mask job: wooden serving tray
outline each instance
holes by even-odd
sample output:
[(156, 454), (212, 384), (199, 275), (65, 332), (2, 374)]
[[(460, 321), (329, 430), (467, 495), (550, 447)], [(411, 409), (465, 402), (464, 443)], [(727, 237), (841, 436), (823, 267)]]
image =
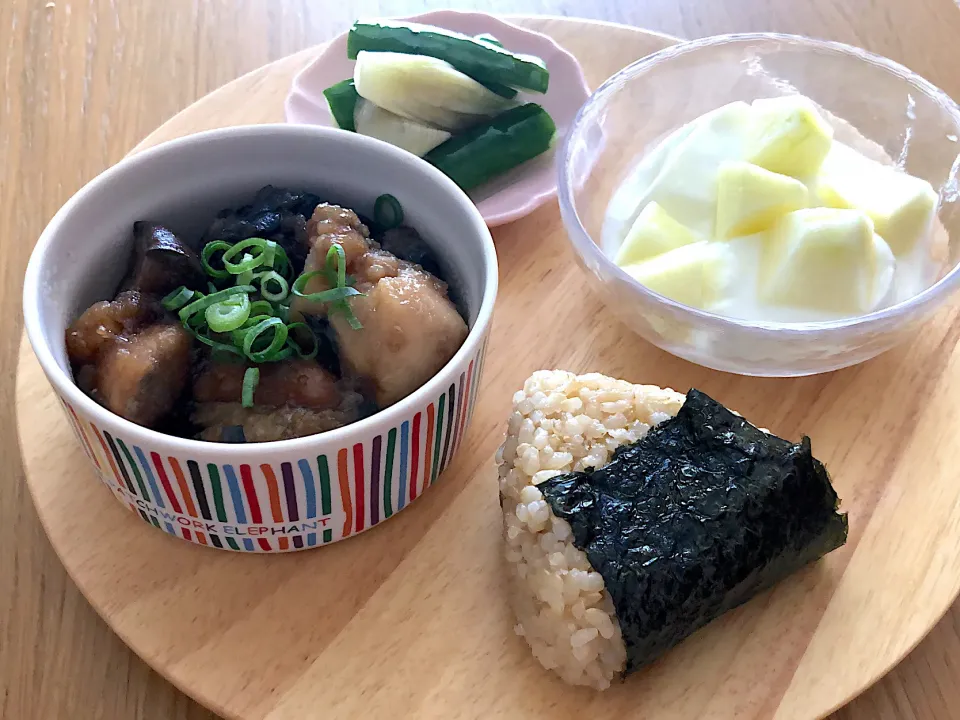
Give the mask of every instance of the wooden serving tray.
[[(16, 404), (24, 466), (39, 515), (70, 576), (106, 621), (142, 658), (185, 692), (225, 716), (246, 719), (357, 718), (709, 718), (766, 717), (807, 719), (822, 716), (857, 695), (909, 652), (945, 612), (960, 590), (960, 483), (956, 476), (960, 415), (956, 309), (943, 310), (911, 343), (862, 366), (818, 377), (786, 380), (743, 378), (705, 370), (658, 351), (609, 318), (575, 267), (554, 202), (529, 217), (495, 231), (501, 266), (501, 291), (476, 415), (462, 450), (433, 490), (381, 528), (323, 549), (284, 556), (246, 556), (191, 546), (152, 529), (120, 507), (93, 476), (27, 344), (21, 350)], [(515, 635), (507, 599), (493, 454), (501, 440), (512, 394), (532, 371), (542, 368), (594, 371), (683, 391), (695, 386), (783, 437), (812, 436), (815, 452), (829, 466), (851, 522), (848, 545), (695, 634), (654, 666), (603, 693), (566, 686), (534, 660), (523, 640)], [(182, 112), (145, 140), (144, 146), (212, 127), (283, 120), (282, 103), (292, 76), (314, 56), (316, 48), (286, 58), (233, 82)], [(578, 56), (593, 87), (624, 65), (676, 40), (641, 30), (578, 20), (517, 17), (517, 23), (548, 33)]]

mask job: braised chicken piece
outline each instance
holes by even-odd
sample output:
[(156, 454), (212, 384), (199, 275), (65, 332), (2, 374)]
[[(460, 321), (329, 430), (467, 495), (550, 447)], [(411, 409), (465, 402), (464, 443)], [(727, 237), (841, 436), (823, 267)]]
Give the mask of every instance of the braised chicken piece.
[(121, 336), (102, 349), (97, 363), (95, 397), (113, 412), (135, 423), (150, 427), (173, 408), (185, 386), (190, 365), (192, 338), (182, 326), (175, 324), (156, 324), (131, 335)]
[(370, 249), (358, 258), (354, 262), (349, 268), (350, 273), (355, 281), (354, 287), (361, 292), (366, 292), (370, 290), (382, 279), (388, 277), (396, 277), (400, 272), (401, 268), (413, 268), (414, 266), (381, 249)]
[(243, 439), (247, 442), (267, 442), (295, 438), (319, 433), (338, 428), (356, 421), (361, 417), (362, 400), (359, 395), (345, 397), (342, 407), (322, 410), (291, 406), (276, 407), (264, 406), (245, 408), (239, 403), (203, 403), (198, 405), (193, 415), (193, 421), (204, 428), (200, 433), (200, 439), (212, 442), (228, 442), (231, 432), (241, 427)]
[(245, 366), (238, 364), (212, 364), (194, 381), (193, 394), (198, 404), (193, 415), (194, 422), (204, 428), (200, 438), (212, 441), (223, 441), (228, 429), (240, 427), (247, 442), (259, 442), (293, 438), (334, 429), (359, 419), (363, 398), (349, 385), (340, 381), (314, 361), (297, 359), (260, 366), (260, 379), (254, 394), (254, 408), (245, 408), (240, 404)]
[[(259, 406), (277, 407), (287, 405), (318, 409), (336, 408), (341, 402), (341, 395), (337, 385), (337, 379), (314, 361), (297, 359), (262, 365), (260, 369), (260, 379), (254, 394), (254, 403)], [(246, 367), (239, 364), (215, 363), (198, 376), (193, 385), (194, 398), (198, 403), (215, 402), (241, 402), (243, 379)]]
[(190, 335), (179, 324), (157, 323), (161, 312), (137, 291), (127, 291), (119, 294), (115, 300), (98, 302), (91, 306), (71, 325), (66, 334), (67, 351), (80, 385), (113, 412), (135, 423), (150, 426), (171, 410), (185, 386), (190, 363), (192, 342)]
[(118, 338), (133, 333), (150, 319), (151, 310), (138, 291), (121, 292), (114, 301), (103, 301), (92, 304), (68, 329), (66, 335), (66, 345), (69, 358), (73, 365), (78, 366), (95, 363), (105, 345), (111, 344)]
[[(368, 378), (374, 384), (378, 406), (385, 407), (404, 397), (427, 381), (451, 359), (468, 335), (467, 326), (448, 296), (446, 284), (419, 266), (397, 257), (369, 239), (367, 230), (353, 211), (323, 204), (318, 206), (308, 225), (311, 247), (305, 270), (321, 269), (332, 243), (342, 244), (347, 264), (346, 272), (354, 279), (354, 287), (365, 295), (349, 298), (349, 306), (363, 327), (353, 330), (343, 312), (329, 312), (329, 305), (302, 301), (292, 307), (304, 313), (329, 314), (329, 320), (336, 333), (341, 364), (352, 374)], [(325, 278), (318, 276), (308, 285), (307, 292), (318, 292), (329, 288)]]
[(342, 313), (335, 312), (330, 315), (330, 321), (337, 334), (341, 363), (353, 373), (369, 378), (375, 386), (377, 404), (385, 408), (414, 391), (437, 373), (453, 356), (464, 342), (468, 332), (466, 324), (446, 295), (446, 284), (416, 266), (404, 262), (395, 277), (383, 277), (364, 295), (350, 299), (350, 307), (363, 326), (362, 330), (353, 330)]
[[(304, 266), (304, 273), (325, 270), (327, 254), (334, 243), (343, 248), (348, 272), (356, 261), (367, 253), (371, 247), (368, 229), (353, 211), (336, 205), (320, 203), (307, 223), (308, 244), (310, 248)], [(326, 311), (326, 305), (296, 298), (291, 305), (292, 309), (302, 312), (323, 315)], [(307, 281), (304, 290), (305, 294), (317, 293), (330, 289), (330, 285), (325, 277), (320, 274)]]
[(319, 269), (331, 246), (335, 242), (343, 248), (348, 266), (369, 248), (369, 230), (360, 220), (354, 211), (333, 204), (321, 203), (316, 208), (307, 225), (311, 254), (317, 255), (320, 262), (315, 262)]

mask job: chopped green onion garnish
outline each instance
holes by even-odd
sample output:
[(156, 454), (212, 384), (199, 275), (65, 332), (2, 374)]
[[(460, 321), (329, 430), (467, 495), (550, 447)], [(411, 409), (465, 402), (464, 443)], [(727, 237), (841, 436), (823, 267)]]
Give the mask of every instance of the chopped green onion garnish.
[(199, 299), (195, 300), (184, 307), (179, 312), (179, 316), (182, 322), (186, 322), (193, 315), (201, 311), (205, 311), (209, 307), (236, 294), (245, 294), (254, 291), (254, 286), (235, 286), (230, 288), (212, 293)]
[(289, 305), (287, 304), (291, 299), (289, 295), (286, 300), (274, 306), (274, 316), (277, 317), (286, 323), (289, 321), (290, 311)]
[(231, 337), (235, 346), (242, 349), (244, 340), (247, 334), (248, 330), (273, 317), (272, 315), (254, 315), (251, 313), (250, 317), (237, 329), (231, 332)]
[[(316, 337), (311, 329), (306, 323), (300, 322), (296, 322), (287, 326), (288, 330), (288, 337), (287, 342), (288, 346), (292, 346), (297, 355), (301, 358), (306, 359), (311, 359), (317, 356), (319, 345)], [(303, 330), (299, 335), (309, 338), (310, 343), (309, 350), (305, 351), (298, 340), (295, 336), (297, 330)]]
[[(227, 266), (228, 272), (238, 277), (242, 276), (247, 273), (251, 272), (262, 264), (262, 255), (254, 256), (249, 253), (244, 253), (239, 263), (231, 263)], [(225, 261), (225, 266), (228, 264)]]
[[(313, 302), (326, 302), (331, 303), (331, 313), (335, 310), (344, 312), (351, 327), (356, 330), (362, 329), (362, 325), (350, 308), (346, 301), (350, 297), (363, 294), (348, 285), (354, 280), (347, 278), (345, 252), (340, 244), (334, 242), (329, 249), (325, 258), (325, 270), (302, 274), (293, 284), (293, 294)], [(318, 275), (323, 275), (332, 288), (323, 292), (304, 294), (307, 282)]]
[(276, 309), (271, 303), (265, 300), (258, 300), (250, 304), (250, 316), (252, 317), (260, 315), (267, 316), (277, 316)]
[[(248, 270), (252, 270), (263, 264), (263, 255), (267, 241), (261, 238), (250, 238), (237, 243), (224, 252), (222, 259), (226, 271), (233, 275), (237, 275)], [(240, 262), (233, 261), (240, 257)]]
[(198, 332), (193, 332), (193, 336), (198, 340), (214, 349), (215, 353), (217, 351), (242, 357), (243, 353), (234, 345), (227, 344)]
[(298, 294), (298, 296), (312, 302), (329, 303), (340, 301), (352, 296), (361, 295), (359, 291), (352, 287), (337, 287), (322, 292), (307, 294)]
[(254, 274), (252, 270), (247, 271), (243, 272), (236, 276), (237, 280), (236, 285), (252, 285), (254, 278)]
[(213, 241), (205, 245), (201, 253), (201, 263), (203, 268), (207, 274), (216, 279), (225, 279), (230, 277), (230, 273), (226, 270), (213, 267), (211, 261), (216, 252), (225, 253), (231, 249), (231, 245), (224, 241)]
[[(267, 240), (261, 256), (263, 260), (262, 264), (263, 266), (273, 268), (276, 259), (278, 246), (276, 242)], [(285, 254), (283, 259), (286, 259)]]
[[(268, 318), (247, 330), (243, 340), (243, 353), (255, 363), (274, 361), (274, 357), (285, 345), (288, 333), (286, 325), (279, 318)], [(272, 329), (272, 340), (263, 348), (264, 342), (256, 342)], [(255, 344), (263, 349), (254, 350)]]
[(297, 297), (308, 298), (319, 293), (304, 293), (307, 284), (314, 278), (320, 276), (327, 277), (327, 271), (312, 271), (303, 273), (295, 280), (291, 287), (291, 294)]
[(259, 382), (260, 372), (258, 368), (252, 367), (246, 369), (243, 379), (241, 403), (243, 407), (250, 408), (254, 406), (254, 394)]
[(194, 291), (189, 289), (184, 286), (181, 286), (174, 290), (162, 299), (161, 303), (164, 308), (169, 311), (176, 311), (185, 306), (194, 296)]
[(227, 333), (240, 327), (248, 320), (251, 310), (251, 304), (248, 294), (237, 294), (210, 306), (205, 311), (205, 318), (211, 330), (218, 333)]
[[(330, 312), (343, 312), (351, 327), (359, 330), (362, 326), (347, 303), (348, 298), (362, 294), (353, 287), (353, 278), (348, 276), (345, 250), (339, 243), (333, 243), (326, 254), (323, 270), (297, 275), (286, 252), (278, 242), (261, 238), (249, 238), (233, 244), (219, 239), (209, 243), (201, 251), (201, 263), (208, 278), (217, 282), (234, 278), (235, 286), (221, 289), (211, 280), (208, 294), (180, 287), (163, 299), (164, 308), (177, 312), (184, 327), (200, 342), (212, 348), (211, 355), (219, 361), (263, 363), (280, 361), (295, 356), (308, 359), (316, 357), (319, 349), (319, 339), (308, 324), (301, 321), (300, 314), (291, 312), (290, 305), (295, 296), (330, 305)], [(395, 198), (384, 196), (378, 199), (380, 219), (388, 225), (402, 221), (402, 212)], [(259, 378), (259, 368), (249, 368), (244, 374), (244, 405), (250, 408)], [(327, 290), (305, 294), (306, 285), (316, 276), (325, 277)]]
[(376, 223), (386, 230), (398, 227), (402, 224), (404, 215), (400, 202), (393, 196), (389, 194), (383, 194), (376, 198), (374, 205), (374, 219)]
[(186, 321), (182, 321), (185, 328), (195, 333), (206, 327), (206, 320), (204, 312), (198, 312), (190, 316)]
[(264, 362), (279, 362), (292, 357), (295, 353), (294, 348), (287, 344), (279, 351)]
[(341, 245), (334, 242), (328, 251), (325, 260), (326, 269), (336, 280), (332, 283), (337, 287), (344, 287), (346, 284), (346, 264), (345, 253)]
[(283, 247), (277, 244), (275, 249), (276, 255), (273, 265), (273, 269), (283, 275), (289, 280), (291, 279), (292, 269), (289, 259)]
[(363, 326), (350, 307), (345, 301), (341, 301), (338, 306), (345, 315), (348, 323), (353, 330), (359, 330), (363, 329)]
[[(289, 286), (287, 281), (283, 276), (276, 272), (271, 270), (266, 272), (255, 274), (254, 278), (260, 281), (260, 293), (264, 299), (275, 303), (284, 300), (289, 293)], [(275, 287), (272, 291), (270, 286), (271, 282)]]

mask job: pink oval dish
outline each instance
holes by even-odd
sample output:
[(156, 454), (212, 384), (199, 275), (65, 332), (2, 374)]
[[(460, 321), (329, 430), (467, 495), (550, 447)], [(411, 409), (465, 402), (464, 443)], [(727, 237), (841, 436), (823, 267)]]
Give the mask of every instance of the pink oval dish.
[[(541, 104), (554, 119), (559, 133), (555, 146), (560, 145), (581, 105), (586, 101), (590, 93), (584, 74), (576, 58), (546, 35), (528, 30), (486, 14), (441, 10), (404, 18), (471, 35), (490, 32), (512, 51), (540, 56), (551, 73), (547, 94), (521, 93), (517, 97)], [(500, 225), (524, 217), (556, 195), (557, 187), (553, 148), (549, 152), (468, 193), (489, 227)], [(295, 76), (284, 105), (287, 123), (332, 126), (333, 121), (323, 94), (324, 89), (352, 75), (354, 62), (346, 57), (347, 34), (343, 33), (326, 45), (314, 61)]]

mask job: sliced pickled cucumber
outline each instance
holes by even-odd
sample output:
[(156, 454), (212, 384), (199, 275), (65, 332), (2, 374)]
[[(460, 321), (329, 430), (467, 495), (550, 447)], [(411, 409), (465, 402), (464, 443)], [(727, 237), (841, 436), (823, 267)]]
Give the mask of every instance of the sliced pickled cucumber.
[(349, 78), (330, 87), (323, 91), (333, 118), (339, 128), (351, 131), (356, 131), (354, 116), (359, 97), (353, 79)]
[(430, 26), (400, 21), (377, 20), (367, 22), (357, 21), (348, 34), (347, 52), (350, 59), (355, 59), (361, 51), (383, 51), (430, 56), (446, 61), (458, 70), (480, 82), (526, 89), (542, 93), (548, 91), (549, 73), (543, 61), (535, 56), (516, 54), (486, 40), (481, 40), (462, 34)]
[(556, 133), (556, 127), (550, 115), (540, 106), (532, 102), (503, 112), (491, 120), (454, 136), (423, 157), (450, 177), (464, 190), (472, 189), (548, 150)]

